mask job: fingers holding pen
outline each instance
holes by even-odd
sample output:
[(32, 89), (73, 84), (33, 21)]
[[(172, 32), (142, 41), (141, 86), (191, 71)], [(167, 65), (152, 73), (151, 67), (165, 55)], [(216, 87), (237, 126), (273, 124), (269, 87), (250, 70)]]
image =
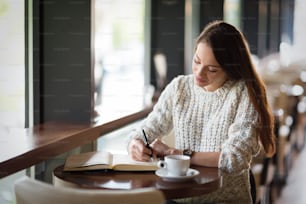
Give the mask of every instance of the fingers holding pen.
[(138, 139), (133, 139), (135, 140), (132, 140), (129, 146), (129, 152), (132, 158), (133, 159), (137, 161), (150, 161), (151, 157), (151, 156), (153, 152), (151, 149), (152, 148), (147, 147), (143, 141)]

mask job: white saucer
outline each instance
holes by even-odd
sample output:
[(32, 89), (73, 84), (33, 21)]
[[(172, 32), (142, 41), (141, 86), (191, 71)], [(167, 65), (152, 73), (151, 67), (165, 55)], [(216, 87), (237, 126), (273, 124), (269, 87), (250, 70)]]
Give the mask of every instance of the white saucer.
[(168, 175), (168, 173), (166, 169), (161, 168), (161, 169), (156, 170), (155, 174), (163, 179), (163, 180), (176, 182), (180, 181), (184, 181), (189, 180), (199, 175), (199, 171), (198, 171), (194, 169), (189, 168), (185, 176), (176, 176)]

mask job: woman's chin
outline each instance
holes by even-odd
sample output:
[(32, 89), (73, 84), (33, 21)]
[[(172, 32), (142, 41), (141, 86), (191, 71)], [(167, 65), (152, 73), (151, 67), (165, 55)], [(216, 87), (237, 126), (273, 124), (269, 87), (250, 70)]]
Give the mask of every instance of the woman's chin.
[(195, 85), (202, 87), (207, 86), (207, 83), (202, 81), (196, 80), (195, 81)]

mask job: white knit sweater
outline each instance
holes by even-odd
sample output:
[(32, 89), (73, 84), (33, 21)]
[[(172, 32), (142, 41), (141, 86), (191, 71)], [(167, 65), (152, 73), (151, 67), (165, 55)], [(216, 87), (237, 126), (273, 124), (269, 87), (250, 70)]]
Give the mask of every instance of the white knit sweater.
[[(150, 141), (168, 134), (173, 128), (174, 132), (176, 149), (191, 149), (197, 152), (221, 152), (219, 163), (219, 169), (223, 176), (223, 183), (222, 188), (213, 193), (199, 197), (182, 200), (190, 203), (250, 203), (251, 199), (248, 168), (249, 169), (252, 157), (258, 153), (260, 148), (259, 144), (254, 133), (258, 115), (255, 110), (249, 99), (246, 84), (241, 81), (236, 82), (230, 81), (226, 82), (222, 87), (213, 92), (208, 92), (194, 84), (194, 79), (192, 74), (187, 76), (178, 76), (165, 88), (153, 110), (140, 127), (145, 129)], [(141, 130), (136, 130), (130, 135), (134, 138), (141, 138)]]

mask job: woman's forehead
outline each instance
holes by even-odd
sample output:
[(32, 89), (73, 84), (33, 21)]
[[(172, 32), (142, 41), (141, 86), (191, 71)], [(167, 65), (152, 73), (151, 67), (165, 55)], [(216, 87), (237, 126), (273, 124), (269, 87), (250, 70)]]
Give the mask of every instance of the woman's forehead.
[(216, 64), (216, 61), (213, 51), (210, 46), (206, 43), (199, 43), (196, 49), (195, 56), (201, 60), (205, 60), (207, 62), (214, 64)]

